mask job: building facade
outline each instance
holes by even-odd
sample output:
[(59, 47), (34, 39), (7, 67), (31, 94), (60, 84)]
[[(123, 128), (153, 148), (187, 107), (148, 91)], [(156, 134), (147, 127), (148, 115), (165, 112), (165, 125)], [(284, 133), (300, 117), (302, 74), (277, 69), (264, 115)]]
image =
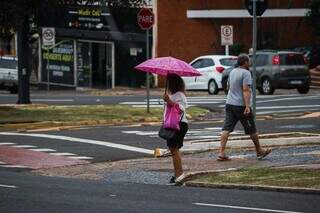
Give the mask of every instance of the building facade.
[[(224, 54), (225, 47), (221, 45), (221, 25), (233, 25), (233, 46), (230, 46), (230, 54), (237, 54), (240, 52), (248, 52), (252, 45), (252, 19), (245, 7), (245, 1), (243, 0), (172, 0), (155, 0), (153, 5), (156, 16), (156, 23), (154, 29), (154, 56), (157, 57), (170, 55), (184, 60), (188, 62), (201, 55), (212, 54)], [(311, 46), (315, 40), (310, 25), (305, 21), (306, 9), (309, 0), (290, 0), (286, 1), (272, 0), (268, 0), (268, 8), (262, 16), (258, 18), (258, 49), (286, 49), (301, 46)], [(160, 77), (158, 80), (159, 87), (164, 85), (164, 79)]]

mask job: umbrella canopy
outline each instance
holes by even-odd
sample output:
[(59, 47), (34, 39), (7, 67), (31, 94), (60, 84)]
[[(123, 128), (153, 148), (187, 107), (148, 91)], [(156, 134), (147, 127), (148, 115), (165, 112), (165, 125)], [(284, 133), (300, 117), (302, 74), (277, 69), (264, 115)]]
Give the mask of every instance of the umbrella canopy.
[(201, 73), (192, 67), (192, 66), (185, 62), (181, 60), (171, 57), (160, 57), (156, 58), (150, 59), (136, 66), (135, 65), (135, 69), (146, 72), (148, 72), (165, 76), (169, 74), (176, 74), (180, 76), (201, 76)]

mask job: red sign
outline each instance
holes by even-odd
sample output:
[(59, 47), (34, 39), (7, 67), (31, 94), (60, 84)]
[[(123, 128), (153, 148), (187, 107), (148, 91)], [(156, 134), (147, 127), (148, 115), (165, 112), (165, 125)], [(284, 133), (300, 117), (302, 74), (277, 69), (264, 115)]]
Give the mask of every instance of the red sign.
[(150, 9), (146, 8), (142, 8), (138, 13), (137, 15), (137, 19), (138, 25), (142, 28), (140, 29), (146, 30), (150, 29), (153, 26), (154, 22), (154, 15), (152, 11)]

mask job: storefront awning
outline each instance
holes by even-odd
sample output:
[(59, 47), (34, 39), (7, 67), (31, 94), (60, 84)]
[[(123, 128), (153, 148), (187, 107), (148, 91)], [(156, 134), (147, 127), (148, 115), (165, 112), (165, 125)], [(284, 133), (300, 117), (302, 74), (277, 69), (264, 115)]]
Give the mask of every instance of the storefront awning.
[[(240, 10), (187, 10), (187, 18), (250, 18), (252, 17), (247, 10), (243, 9), (238, 9)], [(269, 18), (286, 17), (303, 17), (307, 15), (308, 9), (304, 8), (300, 8), (298, 9), (267, 9), (261, 17)]]

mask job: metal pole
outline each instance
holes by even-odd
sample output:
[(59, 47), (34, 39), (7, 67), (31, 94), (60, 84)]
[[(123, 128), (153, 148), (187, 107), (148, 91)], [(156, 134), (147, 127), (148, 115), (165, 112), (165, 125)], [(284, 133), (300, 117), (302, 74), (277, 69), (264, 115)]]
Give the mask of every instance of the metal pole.
[(225, 45), (225, 55), (228, 56), (229, 54), (229, 45)]
[(253, 37), (252, 46), (253, 50), (252, 65), (252, 75), (253, 79), (252, 92), (253, 97), (252, 98), (253, 110), (253, 114), (255, 117), (256, 113), (256, 54), (257, 36), (257, 24), (256, 7), (256, 0), (253, 0)]
[[(149, 101), (150, 97), (150, 84), (149, 73), (147, 72), (146, 76), (146, 80), (147, 96), (147, 111), (149, 114), (150, 110), (150, 105)], [(146, 58), (148, 61), (149, 57), (149, 29), (147, 29), (146, 32)]]
[(50, 91), (50, 70), (49, 57), (49, 53), (50, 49), (48, 49), (47, 54), (48, 54), (47, 57), (47, 91)]

